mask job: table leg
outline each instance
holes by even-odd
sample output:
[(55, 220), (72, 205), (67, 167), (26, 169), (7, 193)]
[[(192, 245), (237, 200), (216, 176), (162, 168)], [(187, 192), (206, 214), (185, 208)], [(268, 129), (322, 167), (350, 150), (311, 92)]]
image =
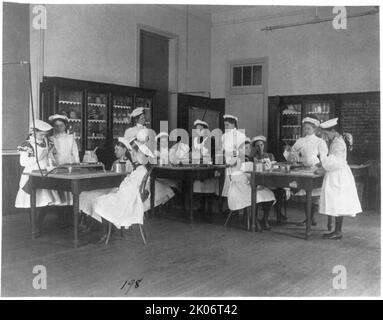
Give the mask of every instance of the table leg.
[(194, 220), (193, 209), (193, 186), (194, 180), (192, 172), (189, 176), (189, 195), (190, 215), (190, 221), (192, 224)]
[(222, 194), (225, 178), (225, 171), (224, 171), (220, 173), (219, 182), (219, 204), (218, 202), (219, 207), (219, 211), (222, 215), (223, 211), (223, 198)]
[(307, 188), (306, 190), (305, 188), (306, 194), (306, 211), (305, 209), (306, 217), (306, 228), (305, 239), (308, 240), (309, 240), (310, 235), (311, 231), (311, 225), (312, 221), (311, 217), (312, 201), (312, 188)]
[(155, 216), (154, 215), (155, 207), (155, 182), (156, 176), (155, 178), (154, 169), (152, 172), (152, 176), (150, 178), (150, 209), (151, 215)]
[(258, 221), (258, 215), (257, 198), (257, 194), (256, 189), (257, 191), (257, 184), (256, 186), (255, 181), (252, 177), (251, 186), (251, 213), (252, 227), (251, 231), (254, 232), (258, 231), (257, 232), (262, 230)]
[(39, 232), (36, 227), (36, 189), (34, 188), (31, 189), (30, 200), (30, 215), (31, 229), (31, 233), (32, 239), (38, 238)]
[(79, 197), (80, 193), (76, 184), (73, 188), (72, 186), (73, 202), (73, 216), (74, 236), (74, 248), (77, 248), (78, 246), (78, 224), (79, 204)]

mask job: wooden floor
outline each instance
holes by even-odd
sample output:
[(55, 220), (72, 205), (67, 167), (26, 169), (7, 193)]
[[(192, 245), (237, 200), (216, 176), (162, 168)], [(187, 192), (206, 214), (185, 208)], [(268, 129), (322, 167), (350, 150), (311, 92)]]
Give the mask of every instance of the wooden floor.
[[(224, 217), (217, 213), (212, 224), (198, 219), (192, 226), (173, 211), (162, 217), (151, 217), (145, 221), (149, 245), (144, 246), (137, 227), (129, 231), (124, 239), (119, 239), (117, 232), (108, 246), (94, 244), (100, 235), (100, 229), (87, 234), (81, 234), (81, 248), (72, 249), (72, 228), (60, 229), (56, 214), (50, 215), (46, 221), (44, 234), (36, 240), (30, 240), (29, 216), (25, 214), (3, 217), (2, 276), (2, 296), (74, 296), (179, 297), (194, 296), (201, 297), (312, 296), (380, 296), (380, 214), (372, 212), (362, 214), (355, 218), (347, 218), (344, 222), (344, 237), (341, 241), (321, 240), (321, 234), (325, 232), (326, 218), (320, 215), (311, 241), (301, 240), (304, 230), (292, 224), (261, 233), (251, 233), (241, 230), (241, 220), (234, 218), (229, 229), (223, 227)], [(47, 270), (47, 290), (36, 290), (32, 288), (33, 270), (34, 265), (44, 265)], [(332, 286), (333, 277), (332, 270), (335, 265), (344, 265), (347, 270), (347, 290), (335, 290)], [(138, 288), (133, 287), (125, 294), (121, 289), (123, 282), (142, 279)], [(300, 221), (303, 213), (296, 209), (289, 209), (290, 221)]]

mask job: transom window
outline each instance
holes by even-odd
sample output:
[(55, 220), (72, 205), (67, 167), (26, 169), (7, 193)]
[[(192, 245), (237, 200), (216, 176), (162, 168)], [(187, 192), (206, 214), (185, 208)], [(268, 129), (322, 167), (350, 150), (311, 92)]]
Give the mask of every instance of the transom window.
[(262, 64), (247, 64), (245, 65), (232, 65), (232, 71), (231, 73), (232, 75), (231, 79), (232, 87), (235, 88), (253, 86), (262, 86)]

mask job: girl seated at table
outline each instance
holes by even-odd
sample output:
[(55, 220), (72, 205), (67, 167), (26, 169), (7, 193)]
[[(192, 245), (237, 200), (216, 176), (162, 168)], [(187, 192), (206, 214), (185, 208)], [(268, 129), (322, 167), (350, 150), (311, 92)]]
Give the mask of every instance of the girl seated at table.
[(343, 216), (355, 217), (356, 214), (362, 212), (362, 210), (358, 196), (354, 178), (350, 168), (347, 163), (347, 150), (349, 146), (342, 137), (342, 130), (338, 122), (338, 117), (327, 121), (321, 124), (324, 133), (328, 138), (330, 142), (329, 155), (321, 158), (322, 167), (325, 171), (325, 176), (323, 182), (320, 198), (319, 207), (319, 213), (335, 217), (335, 231), (323, 235), (323, 239), (329, 239), (336, 240), (342, 238), (342, 232)]
[[(52, 126), (45, 122), (40, 120), (35, 120), (35, 131), (33, 127), (33, 123), (30, 127), (30, 134), (26, 141), (21, 146), (17, 147), (18, 152), (20, 156), (20, 163), (21, 167), (24, 167), (19, 183), (19, 189), (16, 196), (15, 205), (16, 208), (30, 208), (30, 197), (31, 189), (29, 183), (29, 176), (24, 173), (30, 173), (35, 170), (46, 170), (50, 167), (49, 160), (49, 148), (47, 136), (52, 127)], [(38, 226), (40, 227), (46, 212), (45, 207), (55, 205), (61, 205), (62, 203), (58, 192), (54, 190), (44, 189), (36, 189), (36, 206), (38, 209)]]
[(132, 146), (132, 157), (136, 165), (132, 173), (123, 180), (119, 187), (104, 195), (99, 196), (95, 202), (93, 212), (94, 212), (93, 217), (98, 220), (104, 222), (104, 234), (100, 240), (101, 243), (106, 240), (107, 234), (106, 221), (110, 222), (119, 229), (122, 227), (127, 228), (134, 224), (143, 224), (143, 217), (147, 207), (143, 201), (140, 191), (141, 184), (147, 173), (151, 165), (147, 157), (155, 157), (145, 144), (135, 140)]
[[(263, 135), (259, 135), (251, 138), (252, 146), (252, 154), (251, 158), (261, 162), (267, 161), (271, 166), (271, 162), (275, 161), (274, 155), (265, 151), (266, 149), (267, 138)], [(275, 204), (277, 212), (277, 224), (284, 222), (282, 221), (287, 221), (287, 217), (282, 214), (282, 209), (283, 199), (288, 197), (290, 193), (289, 189), (277, 188), (272, 190), (276, 198), (276, 202)]]
[[(115, 145), (114, 149), (114, 153), (117, 159), (113, 163), (112, 167), (112, 171), (116, 171), (116, 164), (124, 164), (125, 170), (129, 175), (133, 170), (133, 165), (129, 151), (130, 147), (130, 143), (123, 137), (119, 137)], [(109, 193), (117, 188), (106, 188), (108, 189), (103, 189), (81, 192), (79, 200), (79, 205), (80, 211), (89, 216), (93, 216), (94, 212), (94, 204), (96, 199), (100, 196)], [(85, 231), (89, 230), (89, 227), (86, 222), (86, 216), (83, 214), (79, 227)]]
[[(192, 158), (193, 163), (198, 164), (213, 164), (215, 157), (215, 151), (214, 153), (215, 144), (214, 137), (210, 136), (209, 126), (207, 122), (197, 119), (194, 123), (195, 130), (197, 131), (197, 136), (193, 139)], [(212, 201), (213, 203), (212, 194), (219, 194), (219, 180), (216, 178), (206, 178), (208, 179), (194, 181), (193, 188), (193, 192), (202, 195), (201, 200), (201, 204), (200, 211), (206, 214), (212, 214)], [(207, 208), (205, 211), (206, 204), (207, 202)]]
[[(250, 178), (250, 173), (246, 173), (246, 171), (253, 171), (253, 162), (240, 160), (245, 159), (245, 155), (241, 155), (243, 148), (239, 148), (239, 153), (237, 157), (233, 157), (228, 165), (229, 165), (228, 171), (229, 175), (228, 206), (230, 210), (241, 210), (251, 206), (251, 200), (252, 192)], [(270, 230), (270, 226), (268, 220), (270, 210), (275, 200), (274, 192), (262, 186), (257, 186), (257, 204), (260, 203), (263, 210), (262, 228), (266, 230)], [(251, 141), (247, 138), (248, 143)]]
[[(320, 124), (318, 118), (313, 115), (302, 120), (303, 131), (304, 137), (298, 139), (292, 147), (290, 152), (288, 152), (287, 160), (291, 162), (301, 162), (305, 166), (314, 168), (320, 164), (320, 159), (325, 156), (327, 156), (328, 150), (326, 142), (322, 139), (316, 136), (316, 131)], [(321, 188), (317, 188), (312, 191), (313, 203), (311, 212), (312, 220), (312, 225), (315, 227), (316, 223), (314, 218), (315, 206), (319, 204), (319, 197), (321, 192)], [(303, 203), (305, 200), (305, 190), (301, 189), (293, 196), (298, 197)], [(300, 226), (305, 224), (305, 221), (296, 224)]]

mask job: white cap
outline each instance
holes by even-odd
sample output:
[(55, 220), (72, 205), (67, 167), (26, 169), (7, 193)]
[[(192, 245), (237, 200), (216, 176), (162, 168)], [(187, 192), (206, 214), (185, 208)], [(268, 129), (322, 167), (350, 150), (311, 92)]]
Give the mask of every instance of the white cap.
[(338, 123), (338, 118), (334, 118), (332, 119), (331, 119), (322, 123), (321, 125), (320, 123), (320, 127), (324, 129), (330, 128), (336, 126)]
[(136, 108), (132, 111), (131, 116), (133, 118), (140, 116), (142, 114), (144, 114), (145, 110), (144, 112), (144, 108), (140, 107)]
[[(41, 120), (37, 120), (39, 119), (35, 120), (35, 127), (37, 130), (44, 131), (49, 131), (54, 128), (49, 124)], [(33, 121), (30, 125), (30, 128), (33, 129)]]
[(315, 126), (319, 126), (320, 125), (320, 121), (316, 119), (309, 117), (305, 117), (302, 121), (302, 123), (305, 123), (306, 122), (314, 124)]
[(262, 135), (257, 135), (259, 136), (256, 136), (252, 138), (252, 142), (261, 141), (265, 142), (267, 141), (266, 137)]
[(251, 141), (249, 137), (246, 137), (245, 139), (245, 143), (250, 143)]
[(194, 126), (195, 126), (199, 125), (197, 124), (205, 126), (208, 128), (209, 127), (207, 122), (203, 121), (199, 119), (197, 119), (196, 121), (195, 119)]
[(223, 116), (223, 119), (232, 119), (238, 122), (238, 117), (232, 116), (234, 115), (226, 114)]
[(166, 132), (160, 132), (160, 133), (156, 135), (155, 139), (157, 140), (161, 138), (162, 137), (166, 137), (164, 136), (169, 137), (169, 134)]
[(136, 135), (137, 142), (138, 141), (144, 143), (148, 141), (149, 138), (147, 129), (143, 128), (145, 129), (139, 129)]
[(51, 115), (49, 118), (49, 121), (54, 122), (56, 120), (61, 120), (65, 122), (68, 122), (69, 121), (67, 116), (58, 114), (53, 114), (55, 115)]
[(147, 146), (145, 143), (142, 143), (138, 141), (135, 142), (141, 152), (145, 154), (145, 155), (150, 157), (154, 157), (153, 153), (151, 151)]
[(130, 149), (131, 148), (130, 145), (129, 141), (123, 137), (118, 137), (118, 142), (122, 143), (127, 149)]

